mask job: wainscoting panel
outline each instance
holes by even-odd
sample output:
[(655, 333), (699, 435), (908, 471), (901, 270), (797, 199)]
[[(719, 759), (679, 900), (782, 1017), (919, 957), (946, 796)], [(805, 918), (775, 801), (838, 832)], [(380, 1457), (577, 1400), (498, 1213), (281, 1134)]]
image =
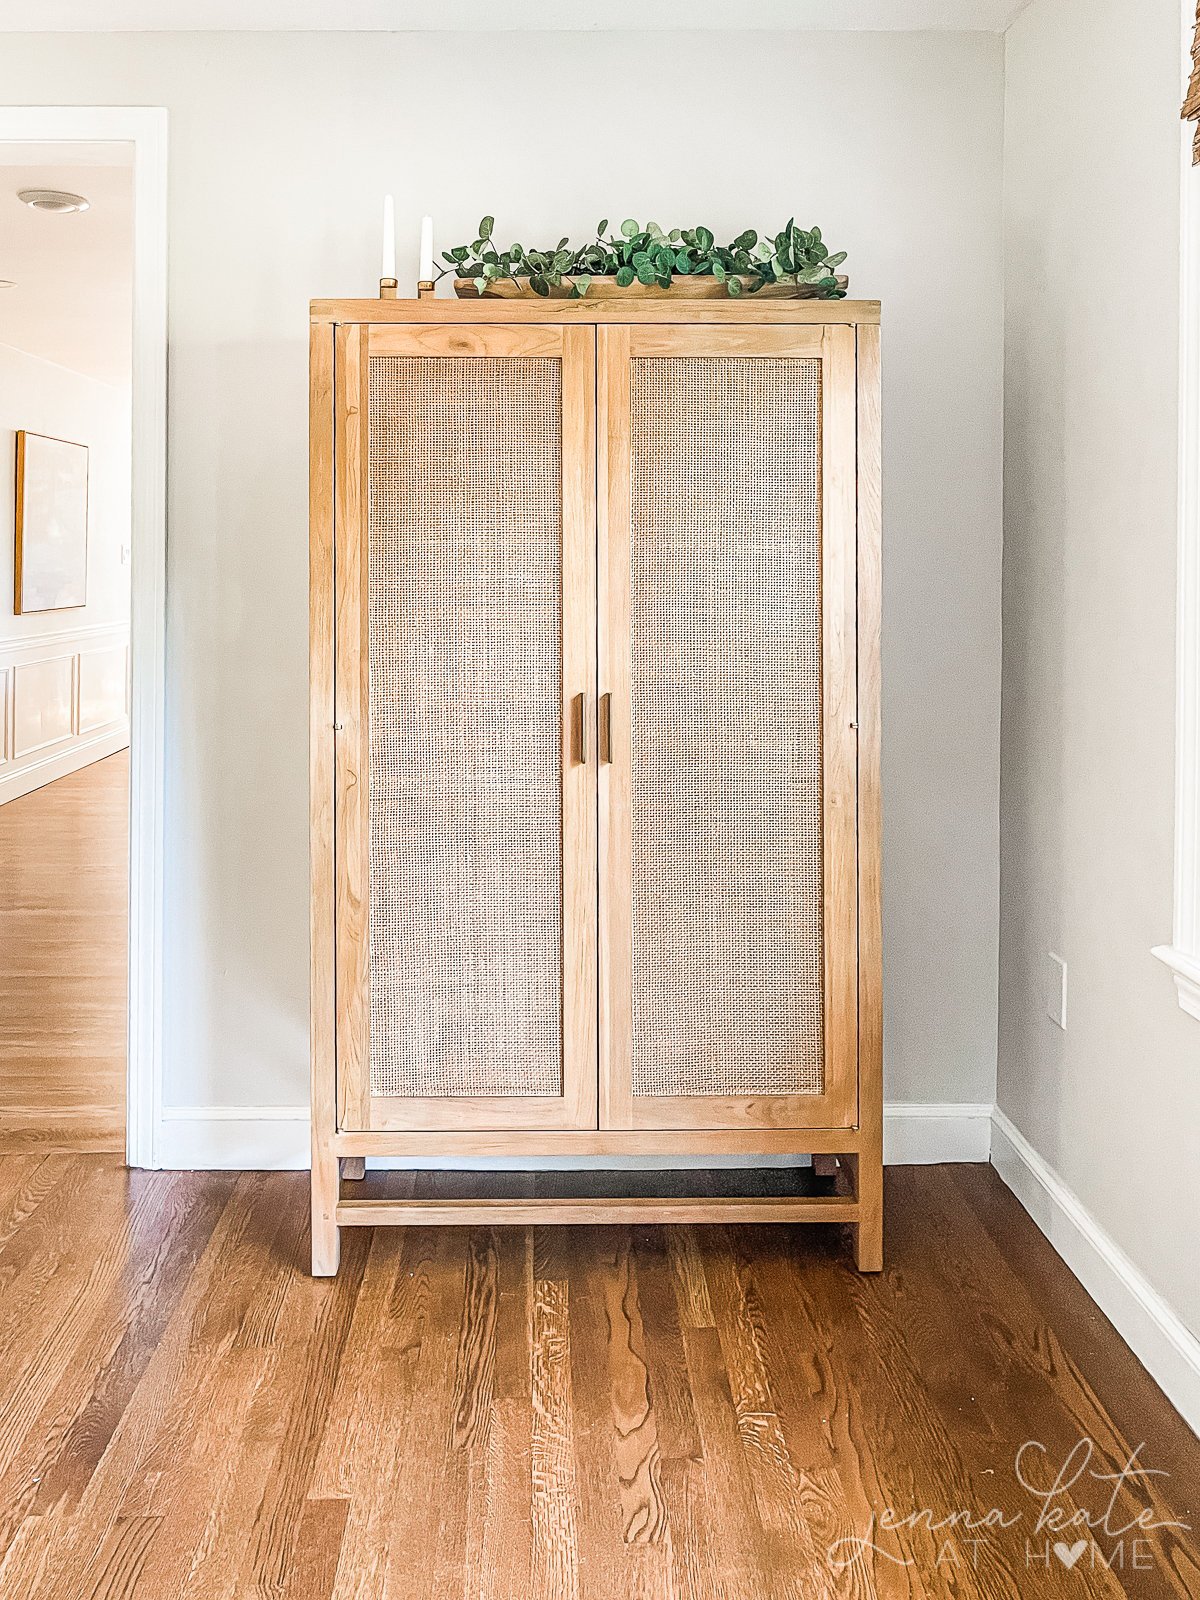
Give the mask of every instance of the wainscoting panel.
[(19, 761), (71, 738), (74, 731), (74, 688), (75, 656), (68, 652), (33, 661), (17, 662), (14, 669), (13, 740), (14, 760)]
[(80, 651), (79, 659), (79, 732), (85, 733), (119, 722), (127, 717), (128, 648), (124, 644), (113, 647)]
[(129, 627), (122, 625), (48, 632), (0, 642), (0, 805), (129, 745), (128, 688)]

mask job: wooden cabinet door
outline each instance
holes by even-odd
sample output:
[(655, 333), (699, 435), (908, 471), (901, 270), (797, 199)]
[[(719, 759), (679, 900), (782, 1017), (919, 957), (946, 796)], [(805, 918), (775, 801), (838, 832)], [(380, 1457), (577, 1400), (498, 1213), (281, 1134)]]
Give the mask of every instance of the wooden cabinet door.
[(857, 1121), (855, 492), (855, 344), (851, 327), (642, 326), (598, 330), (600, 816), (600, 1121), (610, 1128), (837, 1127)]
[(339, 326), (335, 360), (335, 622), (336, 644), (335, 845), (336, 1042), (339, 1125), (344, 1129), (576, 1128), (596, 1126), (596, 920), (594, 714), (595, 658), (594, 331), (560, 326)]

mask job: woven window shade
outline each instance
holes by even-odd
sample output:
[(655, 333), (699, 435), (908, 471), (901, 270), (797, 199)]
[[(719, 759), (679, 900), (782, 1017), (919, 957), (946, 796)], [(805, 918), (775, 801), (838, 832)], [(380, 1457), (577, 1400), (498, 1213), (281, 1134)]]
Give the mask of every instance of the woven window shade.
[(823, 997), (821, 715), (821, 367), (815, 359), (636, 358), (631, 375), (632, 505), (631, 539), (633, 1093), (640, 1096), (817, 1094), (823, 1090)]
[(546, 359), (374, 357), (370, 362), (369, 487), (370, 842), (370, 1083), (376, 1096), (528, 1096), (561, 1094), (561, 487), (561, 363)]
[(1198, 4), (1196, 29), (1193, 40), (1192, 51), (1192, 72), (1182, 111), (1183, 120), (1197, 123), (1193, 139), (1193, 164), (1200, 164), (1200, 4)]

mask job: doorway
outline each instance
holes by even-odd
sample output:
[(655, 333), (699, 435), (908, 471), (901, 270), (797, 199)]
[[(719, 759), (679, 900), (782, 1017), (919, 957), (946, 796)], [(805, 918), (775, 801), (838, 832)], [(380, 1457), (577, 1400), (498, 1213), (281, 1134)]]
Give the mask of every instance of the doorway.
[(61, 1147), (123, 1152), (130, 1165), (155, 1165), (161, 974), (163, 617), (166, 317), (166, 119), (159, 109), (0, 108), (0, 494), (0, 1149)]

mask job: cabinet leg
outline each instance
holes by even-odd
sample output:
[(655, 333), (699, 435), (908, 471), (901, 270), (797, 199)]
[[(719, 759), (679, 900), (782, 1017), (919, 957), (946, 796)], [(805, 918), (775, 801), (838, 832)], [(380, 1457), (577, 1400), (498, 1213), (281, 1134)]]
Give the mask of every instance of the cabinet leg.
[(357, 1181), (365, 1178), (365, 1156), (348, 1156), (341, 1158), (341, 1175), (343, 1179)]
[(852, 1242), (856, 1267), (861, 1273), (872, 1273), (883, 1270), (883, 1181), (881, 1152), (853, 1156), (855, 1184), (861, 1219), (851, 1225)]
[(339, 1194), (338, 1157), (314, 1137), (311, 1164), (311, 1199), (312, 1273), (314, 1277), (335, 1276), (338, 1270), (340, 1255), (340, 1231), (336, 1221), (336, 1210)]

